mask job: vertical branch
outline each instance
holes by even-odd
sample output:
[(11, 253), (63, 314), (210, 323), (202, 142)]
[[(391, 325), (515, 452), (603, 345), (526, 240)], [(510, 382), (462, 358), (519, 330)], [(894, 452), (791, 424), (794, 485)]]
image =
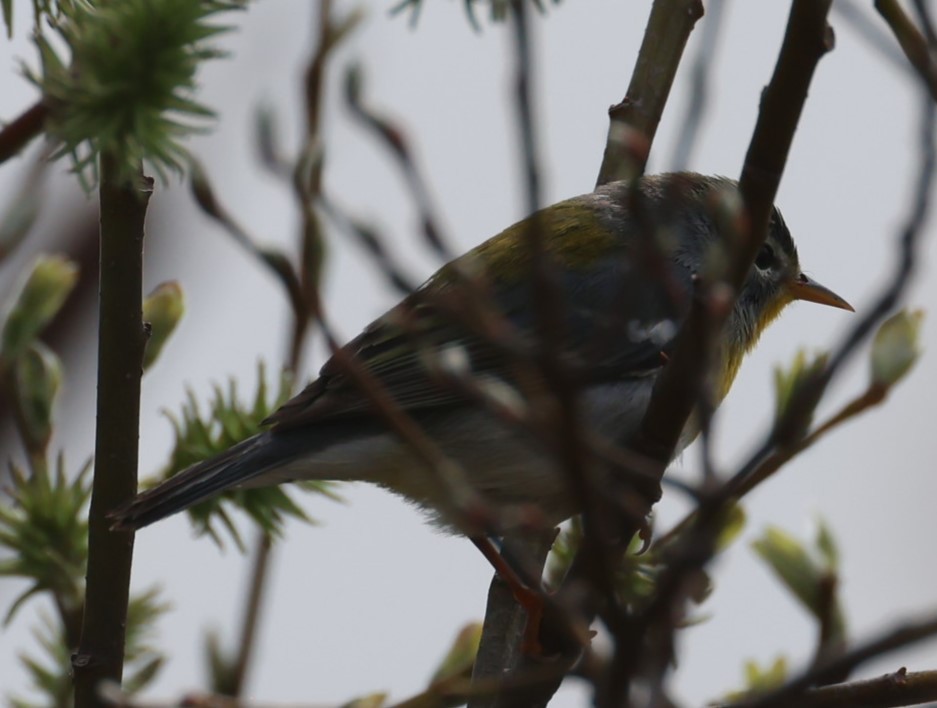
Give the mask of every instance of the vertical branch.
[(89, 521), (89, 550), (85, 606), (79, 650), (73, 657), (76, 707), (103, 705), (96, 688), (102, 679), (121, 681), (133, 543), (132, 532), (112, 532), (106, 513), (134, 496), (137, 486), (140, 388), (146, 333), (142, 320), (142, 280), (144, 221), (152, 184), (140, 172), (137, 184), (119, 181), (116, 157), (105, 155), (101, 157), (100, 212), (100, 269), (97, 418), (94, 475)]
[(651, 12), (628, 90), (623, 100), (609, 109), (610, 125), (604, 154), (597, 181), (597, 187), (616, 180), (635, 178), (643, 173), (649, 150), (653, 141), (690, 33), (704, 12), (701, 0), (654, 0)]

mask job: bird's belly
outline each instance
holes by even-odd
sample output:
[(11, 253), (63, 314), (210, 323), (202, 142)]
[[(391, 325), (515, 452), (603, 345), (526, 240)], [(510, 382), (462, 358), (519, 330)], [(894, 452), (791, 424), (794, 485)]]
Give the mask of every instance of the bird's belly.
[[(493, 511), (502, 527), (518, 525), (554, 525), (579, 512), (568, 476), (577, 471), (562, 468), (558, 452), (571, 431), (559, 430), (544, 436), (501, 421), (485, 410), (475, 408), (448, 411), (419, 416), (424, 432), (455, 465), (448, 473), (435, 473), (412, 449), (390, 433), (377, 432), (364, 438), (338, 440), (317, 450), (314, 454), (275, 471), (280, 480), (288, 478), (358, 480), (371, 482), (392, 490), (427, 510), (441, 526), (477, 533), (478, 529), (467, 528), (464, 511), (455, 500), (467, 498), (461, 493), (467, 486)], [(650, 395), (653, 377), (585, 389), (577, 401), (580, 433), (586, 444), (599, 436), (622, 445), (636, 432)], [(589, 457), (583, 454), (578, 464), (588, 464)]]

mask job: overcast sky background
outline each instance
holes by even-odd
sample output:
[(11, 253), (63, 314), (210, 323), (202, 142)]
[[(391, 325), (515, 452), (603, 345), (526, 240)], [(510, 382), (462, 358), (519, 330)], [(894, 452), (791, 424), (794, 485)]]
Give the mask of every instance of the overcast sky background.
[[(681, 634), (677, 694), (693, 706), (741, 685), (743, 660), (771, 661), (781, 652), (801, 664), (813, 655), (815, 626), (750, 551), (749, 542), (771, 523), (810, 539), (818, 516), (826, 518), (842, 547), (842, 595), (853, 634), (860, 638), (937, 605), (935, 482), (935, 327), (926, 322), (922, 362), (885, 406), (836, 432), (750, 497), (746, 538), (714, 563), (715, 592), (700, 610), (713, 617)], [(491, 571), (469, 541), (439, 534), (403, 501), (379, 489), (360, 485), (342, 487), (347, 506), (309, 495), (304, 504), (320, 527), (292, 523), (276, 553), (249, 698), (327, 704), (383, 689), (399, 700), (420, 690), (461, 625), (482, 618)], [(438, 266), (420, 242), (414, 208), (387, 154), (351, 122), (339, 99), (340, 73), (354, 61), (363, 67), (368, 100), (404, 124), (436, 200), (447, 236), (464, 251), (525, 215), (511, 92), (512, 49), (506, 26), (472, 31), (457, 2), (427, 2), (416, 29), (375, 1), (363, 25), (333, 63), (326, 120), (326, 188), (340, 202), (381, 227), (400, 262), (420, 281)], [(850, 300), (861, 314), (894, 266), (895, 244), (909, 205), (918, 151), (920, 100), (906, 73), (892, 67), (834, 13), (837, 49), (820, 62), (778, 198), (808, 273)], [(204, 401), (214, 383), (233, 375), (248, 393), (254, 388), (257, 361), (283, 362), (289, 313), (278, 285), (193, 206), (185, 188), (176, 182), (156, 190), (148, 220), (147, 286), (177, 278), (188, 295), (188, 315), (157, 366), (144, 380), (140, 472), (150, 475), (165, 462), (172, 432), (160, 409), (178, 410), (187, 385)], [(213, 178), (219, 195), (258, 239), (292, 249), (299, 221), (288, 190), (258, 166), (251, 119), (260, 101), (275, 107), (286, 147), (296, 148), (300, 129), (300, 81), (315, 33), (315, 4), (304, 0), (267, 0), (232, 18), (238, 30), (222, 41), (233, 57), (204, 67), (201, 98), (221, 114), (213, 133), (189, 142)], [(592, 190), (608, 128), (606, 108), (625, 92), (651, 3), (565, 2), (535, 20), (536, 102), (546, 203)], [(208, 539), (194, 540), (187, 519), (179, 516), (138, 534), (133, 587), (163, 586), (174, 607), (161, 623), (158, 641), (171, 658), (150, 694), (169, 698), (204, 685), (204, 630), (215, 627), (229, 644), (238, 632), (249, 564), (232, 547), (221, 553)], [(738, 176), (764, 86), (775, 64), (789, 3), (730, 3), (713, 67), (712, 99), (690, 167), (702, 172)], [(791, 306), (747, 362), (718, 418), (718, 458), (727, 465), (744, 458), (767, 427), (773, 407), (772, 366), (790, 361), (799, 348), (819, 349), (837, 344), (856, 316), (804, 303)], [(342, 235), (331, 231), (325, 303), (342, 335), (350, 338), (397, 299), (369, 259)], [(93, 447), (94, 350), (91, 345), (70, 369), (60, 418), (69, 462), (74, 469)], [(14, 40), (0, 40), (0, 116), (8, 120), (36, 99), (34, 89), (16, 74), (16, 57), (36, 58), (27, 36), (30, 4), (19, 0)], [(4, 290), (41, 241), (87, 207), (69, 179), (61, 176), (33, 241), (0, 271)], [(651, 157), (651, 172), (668, 169), (690, 86), (690, 61), (684, 61)], [(14, 656), (28, 645), (33, 612), (24, 610), (0, 637), (1, 689), (28, 692)], [(863, 675), (937, 667), (937, 644), (866, 666)], [(934, 240), (928, 232), (910, 304), (927, 307), (935, 301)], [(862, 390), (868, 365), (860, 355), (822, 406), (820, 418)], [(0, 169), (0, 204), (5, 204), (25, 165), (19, 159)], [(659, 507), (660, 529), (680, 516), (683, 506), (669, 492)], [(583, 706), (586, 694), (571, 680), (552, 705)], [(691, 448), (672, 474), (693, 475), (699, 452)], [(324, 361), (318, 340), (306, 358), (307, 376)], [(0, 583), (0, 605), (5, 606), (19, 587)], [(693, 59), (703, 24), (698, 25), (686, 54)], [(340, 13), (355, 5), (338, 1)]]

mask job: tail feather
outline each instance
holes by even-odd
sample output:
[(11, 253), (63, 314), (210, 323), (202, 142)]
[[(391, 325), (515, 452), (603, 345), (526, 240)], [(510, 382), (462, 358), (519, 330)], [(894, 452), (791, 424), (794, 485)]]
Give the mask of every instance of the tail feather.
[(237, 487), (287, 462), (289, 458), (284, 459), (283, 451), (271, 438), (271, 432), (264, 432), (240, 442), (223, 453), (192, 466), (152, 489), (141, 494), (109, 514), (113, 530), (132, 530), (142, 528), (173, 514), (177, 513), (233, 487)]

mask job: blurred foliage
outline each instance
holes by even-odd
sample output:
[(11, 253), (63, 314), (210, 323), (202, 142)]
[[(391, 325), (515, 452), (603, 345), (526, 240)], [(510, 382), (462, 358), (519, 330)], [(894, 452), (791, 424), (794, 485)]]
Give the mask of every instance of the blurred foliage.
[(127, 693), (135, 693), (143, 689), (151, 682), (163, 665), (165, 659), (151, 643), (153, 631), (159, 618), (170, 609), (170, 605), (159, 597), (159, 589), (154, 587), (142, 593), (131, 596), (128, 607), (125, 655), (125, 674), (122, 686)]
[(212, 692), (221, 695), (231, 695), (232, 689), (237, 683), (237, 658), (225, 650), (219, 632), (209, 629), (205, 637), (205, 654), (208, 671), (208, 686)]
[[(276, 391), (269, 397), (264, 364), (258, 364), (258, 385), (252, 403), (245, 405), (238, 398), (236, 383), (230, 379), (226, 392), (216, 385), (207, 415), (203, 415), (194, 394), (190, 391), (179, 416), (168, 414), (175, 432), (175, 443), (169, 464), (149, 486), (169, 478), (190, 466), (225, 451), (234, 445), (260, 432), (264, 420), (290, 397), (292, 380), (287, 372), (281, 373)], [(199, 534), (208, 533), (219, 545), (224, 545), (216, 523), (228, 531), (238, 548), (243, 552), (246, 547), (228, 511), (229, 507), (241, 508), (265, 532), (273, 536), (280, 535), (285, 517), (294, 517), (309, 522), (309, 518), (281, 485), (254, 489), (235, 489), (191, 507), (188, 512)], [(318, 492), (335, 500), (339, 499), (328, 482), (296, 482), (301, 488)]]
[[(4, 623), (8, 623), (28, 599), (49, 592), (60, 615), (56, 620), (41, 614), (40, 625), (33, 631), (44, 656), (39, 658), (23, 654), (21, 659), (42, 701), (35, 703), (11, 697), (11, 705), (23, 708), (50, 706), (66, 708), (72, 704), (71, 654), (73, 649), (65, 635), (65, 616), (80, 617), (84, 598), (84, 581), (88, 551), (87, 505), (91, 494), (88, 462), (70, 482), (65, 472), (64, 458), (60, 455), (53, 476), (40, 466), (30, 475), (14, 467), (11, 474), (10, 504), (0, 504), (0, 545), (10, 556), (0, 562), (0, 576), (17, 577), (30, 581), (27, 589), (15, 599), (6, 613)], [(132, 693), (143, 688), (153, 679), (165, 660), (148, 642), (155, 621), (168, 607), (158, 599), (156, 589), (131, 597), (127, 622), (125, 690)]]
[[(777, 427), (783, 420), (790, 427), (789, 423), (786, 419), (790, 405), (800, 387), (811, 385), (825, 368), (829, 357), (825, 352), (809, 355), (801, 349), (795, 356), (789, 368), (776, 367), (774, 372), (776, 406), (774, 420), (777, 434)], [(813, 416), (813, 410), (808, 410), (796, 423), (796, 435), (799, 437), (809, 429)]]
[(382, 708), (386, 705), (387, 693), (378, 692), (356, 698), (339, 706), (339, 708)]
[(829, 644), (843, 643), (846, 636), (846, 621), (838, 591), (839, 554), (833, 536), (825, 523), (821, 519), (818, 523), (817, 535), (811, 549), (780, 528), (768, 527), (760, 538), (754, 541), (752, 546), (756, 553), (771, 569), (789, 591), (817, 621), (825, 635), (824, 641)]
[[(15, 697), (9, 697), (10, 705), (16, 708), (71, 708), (73, 704), (73, 683), (71, 673), (71, 656), (73, 649), (69, 647), (60, 623), (45, 613), (40, 613), (40, 626), (33, 631), (43, 653), (41, 659), (25, 654), (19, 655), (38, 694), (43, 699), (37, 702)], [(148, 640), (156, 621), (168, 608), (167, 604), (159, 600), (157, 589), (152, 589), (131, 598), (129, 605), (125, 655), (126, 659), (124, 680), (122, 684), (123, 692), (127, 694), (136, 693), (150, 684), (164, 664), (165, 658), (149, 645)]]
[[(469, 686), (482, 634), (482, 623), (468, 623), (459, 632), (431, 678), (425, 690), (402, 701), (393, 703), (396, 708), (453, 708), (466, 704), (466, 690)], [(377, 692), (360, 696), (343, 704), (340, 708), (383, 708), (387, 703), (387, 693)]]
[(16, 468), (12, 469), (10, 496), (12, 504), (0, 504), (0, 545), (11, 555), (0, 562), (0, 576), (16, 576), (30, 581), (29, 587), (11, 604), (4, 621), (8, 623), (26, 600), (43, 591), (50, 591), (62, 607), (78, 607), (83, 600), (83, 582), (87, 557), (87, 536), (88, 530), (86, 509), (91, 490), (88, 476), (90, 461), (70, 482), (66, 475), (64, 461), (60, 454), (54, 476), (39, 468), (31, 476)]
[(61, 255), (40, 255), (36, 260), (25, 282), (17, 295), (12, 308), (3, 326), (0, 350), (0, 363), (7, 367), (24, 353), (33, 341), (57, 314), (77, 282), (78, 268), (74, 262)]
[[(188, 156), (181, 139), (201, 129), (196, 121), (213, 117), (213, 112), (193, 99), (196, 72), (203, 61), (224, 55), (208, 41), (231, 28), (210, 23), (220, 13), (245, 7), (246, 0), (125, 0), (118, 2), (92, 2), (85, 0), (71, 0), (46, 9), (45, 22), (37, 22), (36, 40), (41, 58), (41, 72), (27, 74), (40, 88), (51, 109), (46, 131), (62, 143), (55, 156), (71, 155), (75, 170), (86, 176), (93, 175), (99, 154), (106, 153), (118, 158), (122, 181), (135, 181), (141, 161), (145, 161), (165, 182), (168, 171), (182, 172)], [(62, 42), (54, 41), (43, 32), (47, 25)], [(69, 56), (63, 59), (56, 49), (63, 41)]]
[(470, 677), (475, 658), (480, 644), (483, 628), (481, 623), (469, 623), (461, 629), (431, 678), (430, 684), (432, 685), (447, 681), (457, 677)]
[(14, 362), (13, 383), (25, 446), (31, 451), (45, 453), (52, 436), (54, 406), (62, 383), (63, 373), (61, 362), (56, 354), (40, 342), (36, 341)]
[[(640, 608), (655, 595), (659, 576), (668, 569), (672, 549), (682, 543), (686, 534), (694, 532), (694, 523), (689, 523), (670, 533), (648, 550), (641, 550), (645, 543), (639, 535), (635, 536), (626, 552), (620, 559), (616, 574), (616, 585), (622, 603), (633, 608)], [(582, 542), (582, 528), (579, 517), (575, 517), (561, 532), (554, 543), (547, 560), (544, 583), (549, 591), (559, 588)], [(746, 521), (745, 512), (739, 504), (732, 504), (718, 521), (719, 531), (716, 543), (716, 553), (723, 551), (739, 538)], [(697, 604), (701, 604), (708, 596), (710, 589), (707, 576), (703, 575), (700, 584), (690, 598)]]
[(725, 698), (730, 702), (737, 702), (752, 694), (762, 693), (778, 687), (785, 681), (789, 672), (787, 657), (779, 656), (769, 665), (762, 667), (752, 660), (747, 661), (744, 666), (744, 685), (742, 689), (729, 693)]
[(10, 705), (14, 708), (69, 708), (73, 705), (72, 694), (73, 689), (69, 670), (71, 653), (60, 624), (45, 613), (40, 613), (40, 624), (34, 631), (34, 635), (44, 654), (43, 660), (24, 654), (19, 655), (38, 695), (43, 697), (41, 703), (15, 697), (9, 697)]

